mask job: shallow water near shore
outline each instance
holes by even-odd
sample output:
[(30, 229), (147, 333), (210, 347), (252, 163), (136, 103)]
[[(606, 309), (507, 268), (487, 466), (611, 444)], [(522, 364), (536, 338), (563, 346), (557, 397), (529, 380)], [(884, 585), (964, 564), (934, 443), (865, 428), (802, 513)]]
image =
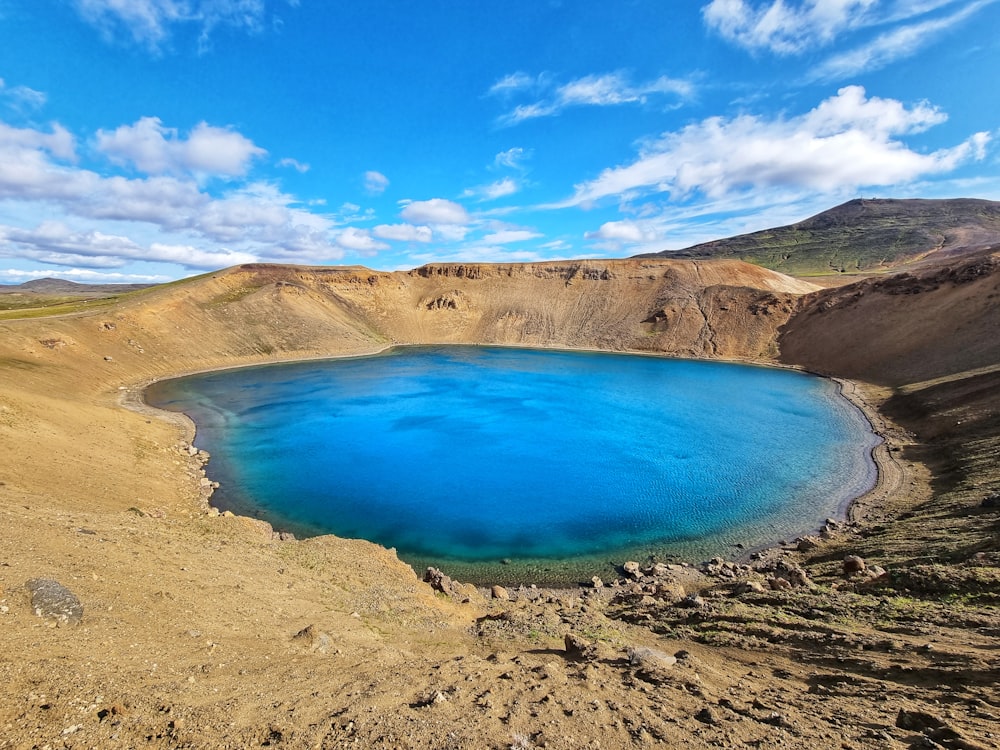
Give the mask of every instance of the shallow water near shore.
[(763, 367), (618, 354), (457, 346), (399, 348), (368, 357), (263, 366), (202, 374), (153, 384), (145, 396), (151, 405), (186, 413), (197, 423), (197, 445), (213, 454), (207, 474), (222, 485), (212, 504), (259, 518), (302, 536), (326, 533), (367, 539), (391, 548), (417, 569), (433, 564), (463, 581), (565, 585), (606, 574), (624, 559), (703, 559), (734, 554), (811, 531), (873, 485), (876, 476), (870, 450), (878, 442), (862, 413), (840, 396), (835, 382), (797, 372)]

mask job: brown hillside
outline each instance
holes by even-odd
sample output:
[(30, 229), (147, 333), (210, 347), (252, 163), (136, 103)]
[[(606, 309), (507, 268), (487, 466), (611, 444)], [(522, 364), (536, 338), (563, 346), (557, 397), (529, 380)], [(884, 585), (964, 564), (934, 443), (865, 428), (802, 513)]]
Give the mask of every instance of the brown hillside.
[[(1000, 485), (998, 257), (988, 253), (962, 263), (825, 290), (740, 261), (623, 260), (506, 265), (430, 265), (408, 272), (250, 265), (132, 294), (106, 306), (60, 315), (0, 322), (0, 748), (424, 748), (995, 747), (1000, 739), (998, 512)], [(879, 450), (880, 484), (851, 510), (852, 523), (833, 523), (815, 536), (733, 563), (645, 568), (596, 589), (488, 592), (459, 585), (437, 593), (388, 549), (336, 537), (284, 540), (263, 521), (215, 513), (190, 423), (141, 406), (141, 386), (151, 380), (207, 368), (372, 352), (394, 343), (481, 343), (609, 349), (790, 364), (853, 379), (844, 389), (863, 404), (889, 442)], [(26, 582), (54, 578), (80, 598), (84, 616), (79, 626), (52, 627), (34, 612)], [(845, 575), (846, 554), (863, 555), (869, 573)]]

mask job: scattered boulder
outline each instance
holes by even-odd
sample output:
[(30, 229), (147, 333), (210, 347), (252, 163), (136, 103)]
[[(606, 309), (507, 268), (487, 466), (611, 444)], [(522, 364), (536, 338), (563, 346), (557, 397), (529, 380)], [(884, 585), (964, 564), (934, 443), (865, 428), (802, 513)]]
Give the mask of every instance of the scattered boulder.
[(697, 593), (686, 595), (684, 598), (677, 602), (677, 606), (696, 609), (704, 607), (705, 603), (704, 599)]
[(310, 625), (297, 632), (292, 638), (293, 642), (309, 651), (326, 654), (331, 646), (332, 641), (329, 635), (319, 630), (314, 625)]
[(772, 590), (777, 591), (787, 590), (792, 588), (792, 583), (785, 578), (778, 576), (773, 576), (767, 579), (768, 584)]
[(627, 653), (630, 665), (638, 672), (653, 673), (674, 666), (677, 662), (677, 658), (654, 648), (646, 647), (634, 647), (628, 649)]
[(813, 536), (807, 536), (799, 539), (797, 545), (797, 550), (800, 552), (808, 552), (816, 549), (821, 546), (820, 540)]
[(604, 584), (603, 580), (596, 575), (592, 577), (591, 582), (593, 588), (598, 589), (603, 588)]
[(564, 642), (566, 654), (569, 658), (585, 661), (594, 661), (598, 656), (598, 650), (597, 643), (586, 639), (573, 633), (567, 633), (564, 638)]
[(845, 575), (849, 576), (865, 572), (867, 569), (867, 565), (865, 560), (859, 556), (855, 555), (846, 555), (843, 561), (843, 570)]
[(709, 707), (705, 707), (694, 716), (695, 719), (707, 725), (715, 725), (720, 722), (714, 712)]
[(901, 729), (918, 732), (933, 741), (935, 747), (940, 746), (965, 750), (986, 750), (986, 746), (967, 740), (957, 731), (941, 719), (931, 714), (920, 711), (908, 711), (900, 708), (896, 721), (896, 726)]
[(765, 586), (759, 581), (753, 580), (748, 581), (744, 581), (736, 585), (733, 591), (734, 594), (739, 595), (754, 593), (765, 593)]
[(642, 576), (642, 575), (639, 563), (635, 561), (626, 561), (623, 566), (623, 571), (625, 576), (634, 580), (639, 580)]
[(503, 586), (497, 585), (491, 586), (491, 597), (496, 600), (509, 601), (510, 597), (509, 592)]
[(80, 625), (83, 615), (83, 606), (76, 595), (60, 583), (52, 579), (35, 578), (27, 581), (25, 587), (31, 596), (31, 605), (36, 615), (58, 626), (71, 625)]
[(432, 567), (428, 567), (425, 573), (423, 580), (430, 584), (431, 588), (435, 590), (446, 594), (450, 596), (454, 593), (454, 585), (452, 579), (437, 568)]

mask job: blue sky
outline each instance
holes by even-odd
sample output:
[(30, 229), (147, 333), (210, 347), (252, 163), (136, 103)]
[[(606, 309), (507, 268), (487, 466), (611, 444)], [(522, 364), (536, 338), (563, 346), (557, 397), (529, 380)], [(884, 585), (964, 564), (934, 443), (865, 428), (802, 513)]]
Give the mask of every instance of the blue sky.
[(1000, 0), (504, 0), (364, 0), (0, 0), (0, 284), (51, 275), (84, 282), (164, 281), (252, 260), (397, 269), (438, 261), (516, 261), (623, 256), (669, 249), (800, 220), (854, 197), (1000, 197)]

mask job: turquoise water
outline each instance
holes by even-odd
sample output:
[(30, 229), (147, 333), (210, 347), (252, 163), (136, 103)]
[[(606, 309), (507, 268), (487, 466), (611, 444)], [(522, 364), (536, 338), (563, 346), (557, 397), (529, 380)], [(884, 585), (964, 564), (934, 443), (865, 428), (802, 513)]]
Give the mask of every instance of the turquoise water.
[(197, 424), (196, 444), (212, 453), (208, 476), (222, 483), (212, 502), (303, 535), (326, 533), (367, 539), (392, 548), (416, 567), (431, 563), (470, 581), (529, 579), (541, 583), (580, 581), (628, 557), (708, 557), (756, 547), (812, 530), (873, 484), (875, 474), (870, 452), (876, 440), (864, 415), (838, 395), (835, 383), (796, 372), (741, 365), (625, 355), (477, 347), (399, 348), (369, 357), (255, 367), (197, 375), (155, 384), (146, 393), (150, 404), (189, 414)]

